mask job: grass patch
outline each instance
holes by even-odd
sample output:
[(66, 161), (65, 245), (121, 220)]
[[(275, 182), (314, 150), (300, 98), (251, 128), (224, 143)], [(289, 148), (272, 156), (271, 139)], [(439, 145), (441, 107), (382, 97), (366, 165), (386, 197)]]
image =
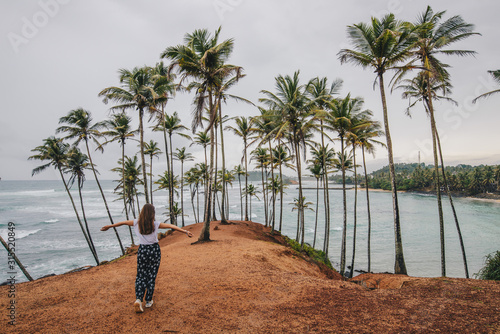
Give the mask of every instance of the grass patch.
[(492, 253), (486, 256), (485, 267), (482, 268), (475, 276), (480, 279), (487, 280), (495, 280), (500, 281), (500, 251), (496, 251), (495, 253)]
[(305, 243), (303, 247), (295, 240), (291, 239), (286, 236), (283, 236), (287, 244), (294, 250), (299, 253), (305, 254), (315, 262), (321, 263), (327, 266), (328, 268), (333, 269), (330, 260), (328, 259), (323, 251), (315, 249), (306, 243)]

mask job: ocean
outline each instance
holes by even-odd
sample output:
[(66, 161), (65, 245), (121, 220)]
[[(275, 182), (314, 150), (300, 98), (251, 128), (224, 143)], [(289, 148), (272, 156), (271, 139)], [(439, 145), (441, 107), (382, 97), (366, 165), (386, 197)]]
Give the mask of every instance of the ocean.
[[(0, 234), (4, 239), (8, 239), (9, 221), (14, 223), (16, 255), (34, 279), (52, 274), (59, 274), (81, 267), (95, 264), (77, 221), (68, 196), (61, 181), (30, 180), (26, 181), (0, 181)], [(399, 199), (404, 256), (409, 276), (441, 277), (441, 265), (439, 235), (439, 223), (435, 196), (411, 193), (399, 193)], [(484, 266), (485, 256), (500, 249), (500, 204), (465, 198), (454, 199), (464, 241), (471, 278)], [(370, 197), (372, 224), (372, 272), (393, 272), (394, 260), (394, 232), (391, 193), (372, 191)], [(100, 261), (113, 259), (122, 255), (114, 231), (101, 232), (100, 227), (110, 223), (96, 183), (90, 180), (84, 184), (83, 195), (85, 209), (91, 233)], [(443, 200), (445, 223), (447, 277), (466, 277), (457, 233), (447, 196)], [(342, 232), (342, 190), (331, 190), (331, 222), (329, 255), (334, 267), (339, 268), (340, 247)], [(355, 270), (367, 270), (367, 224), (366, 193), (360, 189), (358, 193), (357, 230)], [(284, 212), (282, 233), (292, 238), (296, 235), (297, 214), (292, 209), (293, 199), (297, 197), (297, 186), (290, 184), (283, 202)], [(122, 210), (122, 203), (113, 192), (115, 183), (111, 181), (101, 181), (114, 221), (126, 220)], [(354, 189), (347, 190), (348, 218), (346, 264), (351, 265), (352, 250)], [(239, 189), (237, 179), (229, 191), (230, 200), (229, 219), (240, 220)], [(167, 190), (154, 191), (154, 201), (158, 218), (166, 219)], [(305, 239), (308, 244), (313, 243), (316, 212), (306, 209)], [(0, 248), (0, 282), (6, 281), (12, 274), (6, 249)], [(252, 221), (264, 223), (263, 201), (259, 193), (260, 200), (252, 198)], [(185, 225), (194, 223), (189, 188), (184, 188)], [(323, 206), (321, 198), (318, 213), (318, 233), (316, 248), (322, 249), (324, 230)], [(315, 182), (306, 182), (304, 193), (311, 209), (315, 210), (316, 197)], [(119, 227), (118, 231), (125, 247), (131, 244), (128, 227)], [(26, 281), (20, 269), (15, 267), (15, 277), (19, 282)], [(76, 184), (72, 190), (75, 203), (80, 210)], [(279, 223), (279, 204), (278, 200), (276, 222)], [(257, 188), (261, 188), (258, 182), (254, 182)]]

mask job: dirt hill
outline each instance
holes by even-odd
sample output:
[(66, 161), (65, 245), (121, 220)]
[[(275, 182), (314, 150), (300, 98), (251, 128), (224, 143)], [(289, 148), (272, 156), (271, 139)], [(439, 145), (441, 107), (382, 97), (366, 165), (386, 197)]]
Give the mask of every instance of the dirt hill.
[[(500, 333), (500, 282), (447, 278), (418, 278), (398, 275), (378, 274), (366, 274), (355, 277), (352, 281), (345, 281), (337, 274), (319, 267), (283, 244), (281, 237), (272, 237), (268, 229), (259, 224), (248, 222), (237, 222), (230, 225), (212, 223), (211, 242), (191, 245), (194, 240), (176, 231), (161, 240), (162, 260), (157, 280), (153, 307), (140, 315), (133, 312), (136, 255), (132, 254), (120, 260), (83, 271), (50, 277), (16, 285), (16, 326), (9, 325), (6, 311), (10, 301), (7, 286), (0, 287), (0, 305), (2, 317), (1, 332), (14, 333), (340, 333), (427, 333), (431, 332), (480, 333)], [(197, 237), (201, 229), (201, 224), (187, 226)]]

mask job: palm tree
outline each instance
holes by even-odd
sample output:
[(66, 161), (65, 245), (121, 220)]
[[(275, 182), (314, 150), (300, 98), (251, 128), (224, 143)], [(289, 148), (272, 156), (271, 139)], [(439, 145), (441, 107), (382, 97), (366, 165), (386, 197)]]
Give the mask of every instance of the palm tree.
[(183, 88), (179, 85), (175, 84), (174, 81), (176, 79), (176, 75), (170, 72), (169, 68), (164, 65), (163, 61), (159, 61), (152, 69), (152, 80), (154, 80), (155, 92), (163, 98), (160, 104), (162, 110), (152, 110), (156, 115), (160, 122), (165, 114), (165, 110), (168, 100), (172, 98), (175, 94), (176, 90), (182, 90)]
[[(277, 119), (276, 114), (272, 111), (259, 108), (261, 114), (253, 118), (254, 127), (255, 139), (252, 143), (259, 141), (261, 145), (267, 142), (270, 155), (272, 155), (272, 140), (275, 134), (278, 127)], [(272, 215), (270, 219), (270, 224), (273, 232), (275, 228), (275, 206), (276, 198), (273, 192), (270, 201), (272, 204), (272, 209), (271, 211)], [(269, 156), (269, 163), (271, 175), (271, 180), (274, 180), (274, 165), (271, 160), (273, 160)]]
[[(323, 183), (328, 182), (328, 180), (325, 180), (323, 176), (331, 169), (333, 162), (335, 158), (335, 154), (334, 150), (328, 147), (329, 143), (325, 145), (327, 146), (319, 145), (312, 146), (310, 151), (312, 158), (310, 161), (314, 164), (319, 166), (322, 179), (323, 179)], [(325, 225), (324, 246), (323, 251), (327, 254), (329, 246), (328, 237), (329, 239), (329, 225), (328, 221), (325, 221)], [(312, 246), (315, 248), (315, 245)], [(325, 230), (328, 229), (328, 231)]]
[[(307, 92), (315, 102), (314, 105), (314, 111), (320, 123), (321, 146), (325, 153), (325, 129), (323, 123), (323, 118), (325, 111), (328, 107), (328, 103), (332, 101), (341, 88), (343, 83), (341, 79), (335, 79), (329, 87), (327, 83), (328, 81), (327, 77), (322, 78), (316, 77), (309, 82), (307, 86)], [(321, 161), (321, 165), (323, 169), (323, 182), (324, 186), (323, 191), (324, 197), (325, 219), (325, 231), (324, 248), (325, 256), (328, 258), (330, 226), (330, 204), (328, 178), (328, 168), (324, 168), (326, 165), (326, 161)], [(322, 158), (326, 158), (325, 154)]]
[[(66, 116), (64, 116), (59, 119), (59, 123), (66, 123), (67, 125), (60, 126), (56, 129), (56, 133), (63, 132), (68, 133), (65, 139), (75, 139), (74, 145), (78, 146), (82, 140), (85, 145), (87, 153), (94, 176), (96, 182), (100, 191), (110, 222), (114, 224), (105, 196), (98, 178), (96, 169), (91, 156), (88, 141), (92, 140), (98, 147), (102, 147), (97, 140), (97, 138), (103, 136), (98, 130), (103, 127), (103, 123), (92, 124), (92, 118), (90, 113), (82, 108), (71, 110)], [(117, 238), (123, 255), (126, 254), (117, 230), (114, 228), (115, 233)]]
[(356, 253), (357, 222), (357, 205), (358, 183), (357, 175), (356, 152), (356, 147), (361, 145), (359, 137), (362, 135), (364, 129), (372, 125), (370, 119), (373, 114), (368, 110), (364, 112), (363, 117), (356, 117), (354, 118), (348, 133), (348, 141), (352, 148), (354, 180), (354, 202), (353, 225), (353, 242), (351, 268), (349, 277), (352, 278), (354, 270), (355, 257)]
[[(286, 137), (293, 148), (296, 162), (299, 187), (298, 198), (303, 200), (302, 181), (302, 173), (300, 156), (301, 152), (300, 147), (305, 147), (305, 143), (307, 135), (315, 125), (311, 115), (312, 101), (305, 95), (305, 86), (301, 85), (299, 81), (299, 71), (296, 71), (292, 77), (288, 75), (284, 77), (280, 75), (275, 78), (276, 82), (276, 94), (265, 90), (261, 91), (265, 97), (258, 100), (263, 103), (271, 110), (275, 111), (281, 120), (281, 122), (276, 132), (276, 138)], [(304, 207), (299, 205), (298, 210), (299, 224), (302, 228), (301, 243), (303, 247), (304, 239)]]
[[(429, 100), (440, 100), (444, 99), (452, 102), (457, 103), (444, 95), (451, 94), (451, 85), (446, 79), (438, 80), (436, 76), (427, 79), (426, 71), (421, 71), (415, 78), (402, 80), (402, 84), (395, 88), (405, 89), (401, 97), (410, 99), (409, 106), (406, 110), (406, 114), (411, 117), (410, 109), (418, 102), (423, 102), (425, 110), (430, 118), (432, 136), (434, 165), (435, 185), (438, 208), (438, 212), (440, 231), (441, 257), (441, 267), (442, 275), (444, 278), (446, 271), (445, 258), (444, 221), (441, 196), (441, 181), (439, 175), (439, 168), (437, 142), (437, 130), (433, 114), (430, 112), (432, 104)], [(442, 95), (438, 95), (438, 91), (442, 91)], [(415, 98), (412, 104), (411, 98)]]
[(145, 111), (156, 112), (156, 107), (163, 104), (169, 98), (165, 96), (164, 82), (161, 80), (155, 80), (155, 73), (152, 68), (146, 66), (142, 68), (135, 67), (133, 70), (119, 69), (121, 87), (112, 86), (104, 89), (97, 95), (103, 98), (103, 102), (107, 104), (109, 100), (115, 101), (119, 104), (111, 108), (111, 110), (119, 110), (134, 109), (139, 112), (139, 126), (141, 155), (141, 162), (143, 178), (144, 192), (146, 203), (150, 203), (149, 197), (146, 167), (144, 152), (144, 134), (143, 117)]
[[(195, 166), (186, 172), (185, 179), (186, 183), (189, 185), (190, 189), (191, 197), (191, 202), (194, 216), (195, 220), (195, 224), (199, 222), (199, 184), (203, 183), (203, 179), (204, 171), (203, 171)], [(197, 203), (196, 207), (198, 210), (195, 209), (194, 200), (195, 194), (197, 197)]]
[(248, 184), (248, 185), (244, 190), (245, 193), (248, 194), (249, 198), (249, 214), (250, 218), (252, 215), (251, 210), (252, 212), (252, 207), (251, 198), (254, 196), (258, 199), (260, 200), (257, 195), (258, 191), (259, 192), (253, 184)]
[[(123, 112), (118, 114), (112, 114), (110, 119), (103, 122), (103, 126), (109, 130), (105, 131), (101, 131), (101, 135), (109, 138), (109, 139), (101, 144), (101, 148), (105, 145), (111, 142), (115, 141), (119, 141), (122, 149), (122, 158), (121, 156), (122, 169), (121, 173), (122, 177), (122, 184), (125, 184), (125, 169), (124, 165), (125, 159), (125, 140), (134, 137), (138, 132), (138, 130), (131, 130), (131, 118)], [(129, 218), (126, 199), (128, 195), (124, 194), (123, 198), (124, 204), (124, 208), (127, 221)], [(129, 230), (131, 237), (132, 242), (133, 240), (132, 230), (129, 225)]]
[[(154, 129), (156, 131), (162, 131), (168, 134), (169, 144), (170, 157), (167, 156), (167, 171), (172, 178), (174, 174), (173, 165), (173, 151), (172, 138), (173, 134), (177, 134), (185, 138), (190, 139), (189, 135), (182, 133), (183, 130), (187, 130), (187, 128), (182, 124), (177, 112), (174, 112), (172, 117), (165, 113), (160, 123), (156, 125)], [(175, 216), (174, 218), (173, 214), (173, 210), (171, 209), (174, 203), (173, 198), (173, 188), (169, 188), (169, 196), (170, 200), (169, 205), (169, 212), (173, 215), (169, 218), (172, 224), (176, 224)], [(173, 184), (172, 179), (169, 184), (172, 186)]]
[(367, 68), (372, 68), (376, 74), (381, 96), (390, 174), (392, 192), (395, 236), (395, 274), (407, 274), (404, 258), (400, 223), (399, 208), (397, 196), (396, 178), (393, 157), (392, 141), (389, 129), (388, 112), (385, 93), (384, 74), (389, 70), (394, 69), (402, 62), (408, 59), (414, 40), (412, 39), (413, 31), (409, 29), (408, 24), (396, 20), (393, 14), (388, 14), (380, 20), (376, 18), (371, 18), (371, 24), (360, 23), (348, 27), (349, 38), (354, 46), (354, 50), (346, 49), (342, 49), (339, 53), (339, 58), (342, 64), (348, 62)]
[(196, 30), (191, 34), (185, 34), (185, 44), (167, 48), (161, 55), (161, 58), (168, 58), (172, 60), (171, 68), (177, 68), (181, 76), (181, 82), (187, 78), (191, 78), (195, 83), (196, 91), (194, 101), (195, 108), (193, 114), (192, 130), (193, 134), (202, 123), (203, 112), (208, 101), (210, 121), (206, 131), (210, 130), (211, 147), (210, 154), (209, 177), (208, 190), (205, 194), (206, 198), (205, 215), (205, 224), (199, 237), (199, 241), (210, 241), (210, 215), (212, 196), (214, 156), (215, 145), (214, 138), (214, 130), (213, 125), (216, 119), (217, 113), (217, 104), (214, 99), (217, 92), (217, 88), (222, 86), (222, 80), (234, 74), (238, 75), (243, 68), (237, 66), (225, 64), (232, 52), (234, 43), (232, 38), (219, 43), (220, 27), (212, 36), (206, 29), (200, 30)]
[[(222, 169), (218, 171), (219, 176), (219, 180), (216, 189), (221, 192), (221, 201), (219, 201), (219, 209), (222, 213), (222, 207), (230, 208), (229, 207), (228, 185), (231, 185), (235, 178), (233, 172), (227, 169), (223, 170)], [(229, 209), (226, 216), (229, 217)], [(226, 220), (225, 225), (230, 223)], [(221, 212), (221, 217), (226, 217), (225, 215), (223, 216)], [(224, 224), (222, 218), (221, 219), (221, 223)], [(218, 200), (217, 194), (216, 196), (217, 200)]]
[[(184, 89), (180, 85), (176, 85), (174, 82), (176, 75), (170, 72), (169, 66), (167, 68), (161, 60), (152, 70), (153, 74), (152, 78), (154, 81), (157, 89), (155, 90), (158, 95), (162, 96), (163, 100), (160, 104), (161, 110), (156, 109), (150, 110), (152, 112), (150, 120), (154, 115), (158, 123), (153, 127), (153, 131), (161, 131), (163, 135), (165, 151), (167, 170), (170, 174), (168, 175), (173, 175), (172, 166), (173, 165), (172, 158), (173, 153), (170, 148), (170, 154), (167, 137), (167, 127), (166, 125), (169, 121), (169, 117), (165, 110), (168, 100), (175, 95), (175, 91)], [(173, 204), (173, 201), (169, 203), (169, 213), (174, 211), (170, 210)], [(169, 188), (169, 193), (171, 200), (173, 197), (171, 194), (172, 190)]]
[(368, 176), (366, 166), (365, 151), (369, 153), (374, 154), (375, 150), (374, 145), (377, 144), (384, 146), (384, 144), (374, 139), (384, 134), (380, 129), (381, 127), (380, 122), (371, 120), (369, 125), (361, 130), (361, 133), (358, 133), (358, 142), (362, 150), (363, 167), (364, 171), (365, 185), (366, 195), (368, 228), (367, 235), (367, 257), (368, 267), (367, 271), (371, 273), (371, 215), (370, 204), (369, 187)]
[[(309, 206), (313, 204), (312, 202), (306, 202), (306, 197), (301, 197), (303, 198), (295, 198), (293, 203), (289, 203), (295, 206), (292, 209), (293, 212), (295, 210), (304, 212), (307, 209), (313, 211), (315, 211)], [(300, 215), (298, 215), (297, 218), (297, 227), (298, 225), (299, 229), (297, 232), (296, 240), (299, 240), (299, 233), (304, 235), (304, 225), (299, 223)]]
[[(337, 135), (341, 142), (340, 158), (344, 159), (346, 155), (346, 140), (348, 140), (352, 131), (360, 127), (359, 120), (366, 116), (366, 111), (361, 111), (363, 104), (363, 100), (358, 98), (351, 98), (349, 93), (345, 98), (331, 101), (329, 105), (330, 110), (325, 115), (325, 120), (329, 127), (337, 132)], [(346, 169), (342, 167), (343, 199), (343, 227), (341, 253), (341, 263), (340, 274), (343, 275), (345, 267), (346, 246), (347, 214), (346, 191)], [(345, 161), (341, 160), (341, 166), (345, 166)]]
[[(475, 98), (475, 99), (471, 102), (476, 103), (477, 100), (488, 97), (491, 95), (498, 93), (500, 93), (500, 89), (496, 89), (489, 92), (482, 94)], [(500, 70), (491, 70), (487, 72), (493, 77), (494, 81), (500, 84)]]
[(149, 187), (150, 192), (150, 196), (151, 204), (153, 204), (154, 203), (153, 198), (153, 183), (152, 179), (153, 173), (153, 157), (155, 157), (159, 158), (159, 154), (161, 153), (161, 149), (158, 147), (158, 143), (152, 140), (151, 139), (149, 143), (144, 143), (144, 154), (150, 156), (150, 165), (149, 163), (150, 171), (150, 189)]
[[(174, 156), (175, 156), (176, 160), (180, 161), (181, 163), (181, 179), (180, 177), (181, 183), (181, 211), (184, 212), (184, 207), (183, 205), (184, 201), (183, 197), (184, 179), (184, 162), (187, 161), (193, 161), (194, 159), (193, 155), (191, 153), (187, 152), (186, 151), (186, 147), (182, 147), (181, 149), (177, 148), (177, 151)], [(182, 215), (182, 227), (186, 226), (185, 225), (184, 219), (184, 215)]]
[[(235, 85), (239, 80), (245, 76), (240, 70), (235, 73), (228, 72), (227, 74), (221, 73), (221, 83), (217, 86), (216, 97), (216, 104), (218, 111), (218, 121), (220, 124), (220, 141), (222, 164), (222, 170), (226, 170), (225, 163), (225, 149), (223, 133), (223, 129), (224, 129), (222, 125), (227, 117), (222, 115), (222, 102), (226, 103), (227, 99), (230, 98), (238, 101), (242, 101), (252, 105), (254, 104), (248, 100), (241, 97), (226, 93), (229, 89)], [(224, 201), (221, 210), (221, 223), (227, 223), (226, 216)], [(226, 189), (225, 180), (223, 178), (222, 195), (223, 199), (227, 193), (225, 193)]]
[[(136, 186), (141, 186), (143, 181), (140, 177), (142, 166), (138, 163), (138, 159), (135, 155), (132, 157), (125, 156), (124, 162), (119, 158), (118, 163), (121, 167), (113, 168), (111, 171), (118, 173), (120, 175), (120, 179), (116, 181), (118, 184), (114, 190), (120, 197), (121, 199), (125, 198), (125, 202), (128, 207), (126, 211), (131, 211), (135, 220), (136, 214), (135, 210), (137, 207), (137, 213), (140, 213), (140, 205), (138, 197), (140, 193), (139, 193)], [(133, 243), (133, 236), (131, 233), (131, 239)]]
[(68, 182), (70, 189), (76, 180), (77, 181), (79, 198), (81, 206), (82, 214), (85, 225), (87, 235), (94, 253), (95, 253), (97, 257), (97, 252), (94, 243), (92, 239), (87, 220), (84, 207), (83, 198), (81, 190), (83, 186), (85, 180), (85, 176), (84, 169), (90, 169), (90, 165), (88, 157), (84, 154), (76, 147), (72, 147), (68, 152), (67, 163), (64, 169), (64, 171), (72, 174)]
[(352, 152), (348, 152), (350, 153), (339, 151), (341, 152), (337, 152), (337, 158), (333, 158), (332, 165), (335, 171), (339, 171), (342, 173), (343, 185), (343, 222), (341, 248), (341, 260), (340, 273), (343, 277), (345, 272), (346, 250), (346, 243), (347, 235), (346, 237), (347, 221), (346, 217), (347, 213), (347, 208), (345, 191), (346, 189), (345, 176), (346, 171), (352, 170), (353, 165), (352, 156)]
[[(166, 171), (165, 171), (163, 175), (159, 175), (160, 178), (154, 183), (158, 185), (159, 190), (163, 189), (167, 189), (169, 194), (169, 203), (174, 201), (170, 197), (170, 196), (174, 197), (174, 193), (178, 195), (178, 191), (175, 189), (179, 187), (179, 181), (177, 176), (172, 176), (170, 172)], [(172, 205), (172, 209), (169, 208), (169, 213), (171, 214), (170, 219), (175, 221), (176, 217), (173, 214), (174, 210)], [(170, 192), (170, 189), (172, 189), (172, 192)]]
[(317, 234), (318, 218), (319, 196), (320, 180), (322, 177), (322, 169), (321, 164), (317, 163), (312, 162), (314, 163), (308, 167), (309, 171), (310, 171), (312, 176), (316, 179), (316, 206), (315, 213), (316, 211), (315, 220), (314, 234), (313, 241), (313, 246), (311, 247), (315, 248), (316, 238)]
[(267, 178), (267, 167), (270, 162), (270, 158), (266, 148), (258, 147), (251, 153), (253, 154), (252, 159), (256, 160), (257, 165), (256, 167), (261, 169), (262, 190), (263, 196), (264, 205), (265, 223), (266, 228), (269, 224), (268, 213), (268, 203), (266, 182)]
[(455, 50), (445, 49), (452, 44), (463, 40), (478, 33), (473, 32), (474, 26), (465, 22), (460, 16), (454, 16), (440, 23), (445, 11), (434, 13), (429, 5), (423, 14), (418, 19), (415, 25), (417, 28), (415, 31), (416, 40), (414, 46), (413, 56), (415, 61), (420, 61), (423, 70), (421, 75), (426, 84), (427, 91), (424, 98), (430, 118), (433, 144), (435, 172), (436, 174), (436, 189), (438, 201), (438, 206), (440, 226), (441, 254), (441, 262), (442, 276), (446, 276), (444, 225), (442, 209), (440, 183), (438, 169), (438, 158), (436, 138), (436, 127), (434, 113), (433, 101), (434, 95), (432, 91), (433, 83), (438, 82), (448, 83), (449, 78), (449, 74), (446, 69), (448, 66), (435, 57), (439, 54), (456, 55), (460, 56), (475, 55), (476, 51), (462, 50)]
[(169, 217), (172, 217), (172, 215), (177, 222), (177, 218), (180, 214), (183, 218), (184, 214), (184, 213), (180, 207), (179, 208), (178, 202), (174, 202), (174, 204), (171, 211), (166, 213)]
[(246, 171), (242, 168), (241, 164), (236, 166), (235, 166), (233, 170), (234, 174), (238, 177), (239, 188), (240, 200), (240, 220), (243, 220), (243, 198), (241, 181), (241, 177), (242, 175), (246, 177), (247, 175)]
[(90, 250), (95, 260), (97, 265), (99, 265), (97, 254), (91, 243), (82, 223), (72, 196), (67, 183), (64, 177), (63, 170), (67, 164), (69, 144), (63, 142), (63, 140), (55, 137), (50, 137), (44, 140), (44, 144), (33, 149), (32, 152), (37, 152), (37, 154), (30, 156), (27, 160), (33, 160), (48, 161), (48, 162), (33, 169), (32, 176), (38, 174), (51, 166), (58, 170), (67, 193), (71, 201), (74, 211), (83, 234), (88, 244)]
[[(245, 176), (245, 188), (249, 187), (248, 186), (248, 163), (247, 156), (248, 140), (250, 136), (253, 131), (253, 118), (248, 118), (242, 116), (235, 118), (236, 126), (227, 126), (226, 129), (230, 129), (234, 134), (242, 138), (244, 146), (243, 151), (243, 156), (242, 160), (244, 160), (245, 168), (244, 166)], [(248, 210), (248, 194), (249, 193), (245, 192), (245, 221), (249, 221)]]
[(283, 165), (293, 170), (296, 168), (293, 165), (289, 163), (294, 157), (289, 155), (288, 150), (284, 144), (280, 144), (272, 150), (273, 165), (278, 165), (279, 177), (279, 182), (281, 186), (280, 189), (280, 214), (279, 229), (280, 233), (282, 229), (283, 213), (283, 204), (284, 190), (285, 186), (283, 180), (283, 170), (282, 172)]

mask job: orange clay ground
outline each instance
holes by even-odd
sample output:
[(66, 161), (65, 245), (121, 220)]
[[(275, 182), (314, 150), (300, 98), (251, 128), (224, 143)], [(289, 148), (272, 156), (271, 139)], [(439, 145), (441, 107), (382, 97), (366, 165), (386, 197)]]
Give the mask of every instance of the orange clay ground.
[(363, 274), (347, 282), (334, 272), (318, 266), (284, 245), (281, 236), (272, 237), (268, 228), (252, 222), (235, 222), (229, 226), (213, 222), (211, 232), (212, 242), (193, 244), (200, 232), (201, 224), (187, 226), (196, 236), (190, 239), (184, 234), (174, 232), (161, 240), (162, 260), (156, 284), (153, 307), (138, 315), (133, 311), (136, 258), (134, 252), (122, 259), (83, 271), (54, 276), (17, 285), (16, 326), (8, 325), (7, 307), (9, 302), (7, 285), (0, 287), (1, 333), (433, 333), (500, 333), (500, 282), (449, 278), (422, 278), (385, 274)]

